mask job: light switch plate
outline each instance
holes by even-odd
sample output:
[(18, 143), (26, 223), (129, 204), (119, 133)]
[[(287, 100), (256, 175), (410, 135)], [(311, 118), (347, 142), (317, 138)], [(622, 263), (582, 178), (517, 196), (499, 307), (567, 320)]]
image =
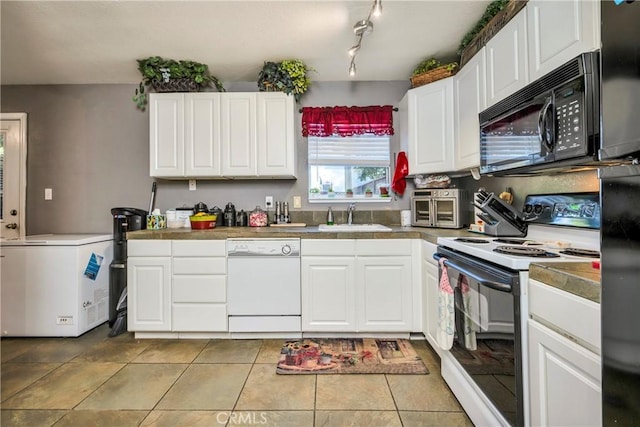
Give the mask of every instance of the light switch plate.
[(47, 200), (52, 200), (52, 188), (45, 188), (44, 195), (44, 199)]
[(293, 208), (301, 208), (301, 196), (293, 196)]

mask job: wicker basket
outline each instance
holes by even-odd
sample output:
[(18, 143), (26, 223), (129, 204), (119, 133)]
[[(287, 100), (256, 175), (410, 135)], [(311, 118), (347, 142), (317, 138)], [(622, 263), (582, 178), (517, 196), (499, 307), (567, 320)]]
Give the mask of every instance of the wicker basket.
[(447, 68), (450, 68), (450, 64), (444, 65), (428, 71), (417, 75), (410, 78), (413, 89), (414, 88), (428, 84), (454, 75), (457, 71), (458, 67), (453, 68), (452, 70)]
[(460, 63), (460, 67), (464, 66), (491, 38), (495, 35), (525, 6), (528, 0), (510, 0), (505, 7), (492, 18), (487, 24), (462, 51)]
[(153, 81), (151, 85), (156, 92), (198, 92), (200, 88), (198, 84), (194, 81), (190, 79), (184, 78), (179, 79), (171, 79), (167, 81)]

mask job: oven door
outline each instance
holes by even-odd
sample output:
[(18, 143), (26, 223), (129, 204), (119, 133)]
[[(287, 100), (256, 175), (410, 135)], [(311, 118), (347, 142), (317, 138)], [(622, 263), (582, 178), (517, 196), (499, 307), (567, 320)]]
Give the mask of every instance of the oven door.
[(412, 225), (415, 226), (429, 227), (433, 226), (432, 199), (423, 197), (413, 197), (412, 200)]
[(469, 379), (477, 385), (511, 425), (524, 425), (521, 331), (520, 322), (520, 294), (519, 273), (501, 268), (474, 257), (440, 246), (434, 257), (437, 261), (444, 258), (450, 283), (454, 290), (455, 326), (455, 337), (453, 347), (449, 350)]
[(455, 197), (439, 197), (432, 200), (433, 214), (432, 222), (435, 227), (444, 228), (462, 228), (459, 212), (459, 200)]

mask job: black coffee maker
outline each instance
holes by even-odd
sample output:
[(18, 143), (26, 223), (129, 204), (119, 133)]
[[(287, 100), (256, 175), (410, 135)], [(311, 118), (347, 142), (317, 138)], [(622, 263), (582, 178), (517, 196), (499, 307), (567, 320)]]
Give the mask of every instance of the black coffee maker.
[(147, 211), (135, 208), (121, 207), (111, 208), (113, 219), (113, 240), (114, 254), (112, 263), (110, 265), (109, 288), (109, 326), (111, 329), (109, 336), (113, 337), (127, 331), (127, 244), (126, 235), (127, 231), (132, 231), (146, 229), (146, 221)]

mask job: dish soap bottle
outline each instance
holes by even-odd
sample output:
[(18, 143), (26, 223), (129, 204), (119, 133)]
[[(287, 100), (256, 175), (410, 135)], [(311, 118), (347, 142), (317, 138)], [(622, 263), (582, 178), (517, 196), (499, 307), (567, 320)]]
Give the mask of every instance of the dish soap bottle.
[(333, 212), (331, 207), (329, 207), (327, 213), (326, 225), (334, 225), (334, 219)]

